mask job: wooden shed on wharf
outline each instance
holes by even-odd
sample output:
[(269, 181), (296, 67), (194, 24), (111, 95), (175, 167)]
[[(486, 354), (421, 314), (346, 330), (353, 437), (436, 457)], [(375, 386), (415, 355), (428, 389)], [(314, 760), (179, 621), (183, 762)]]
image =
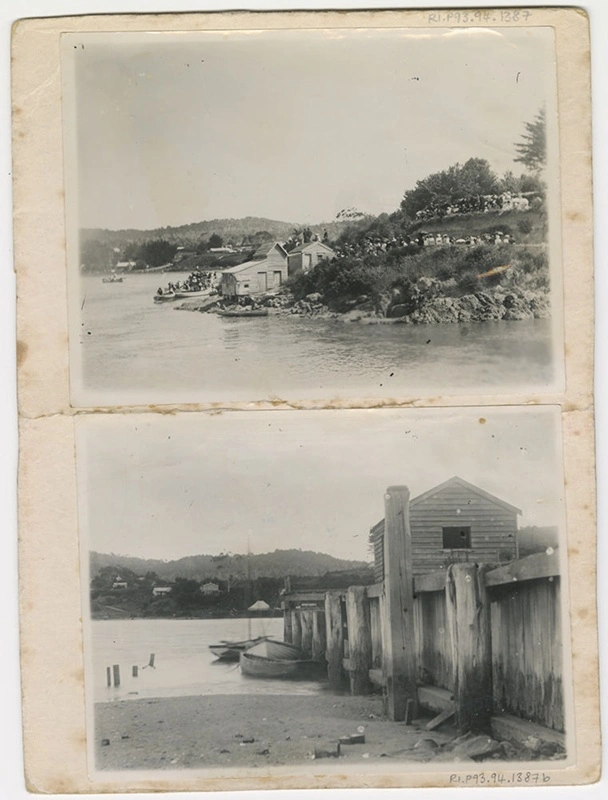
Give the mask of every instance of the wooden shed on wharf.
[(258, 248), (251, 260), (239, 265), (225, 269), (222, 273), (221, 282), (221, 295), (229, 297), (239, 297), (260, 294), (279, 288), (288, 277), (287, 252), (279, 242), (268, 242)]
[[(426, 724), (428, 730), (452, 718), (460, 731), (491, 732), (495, 738), (519, 743), (537, 740), (557, 754), (565, 752), (565, 714), (562, 647), (564, 618), (561, 612), (561, 562), (559, 550), (554, 548), (496, 566), (495, 549), (486, 563), (476, 558), (464, 563), (454, 562), (430, 572), (414, 573), (414, 539), (411, 520), (415, 518), (416, 499), (419, 507), (435, 493), (435, 489), (410, 502), (408, 488), (394, 485), (385, 491), (383, 571), (373, 586), (350, 586), (346, 590), (306, 591), (292, 590), (289, 582), (282, 598), (285, 640), (299, 645), (307, 657), (326, 660), (329, 685), (338, 688), (349, 684), (352, 695), (382, 690), (386, 715), (393, 720), (411, 721), (420, 706), (437, 715)], [(446, 486), (459, 489), (459, 497), (474, 495), (516, 517), (519, 510), (458, 479), (451, 479)]]
[[(459, 477), (454, 477), (412, 499), (410, 503), (410, 523), (412, 539), (412, 570), (414, 575), (428, 574), (446, 568), (449, 564), (472, 561), (487, 563), (497, 563), (506, 562), (518, 557), (517, 542), (518, 516), (522, 510)], [(381, 580), (384, 573), (384, 536), (385, 520), (383, 519), (370, 529), (370, 539), (374, 552), (374, 567), (376, 580)]]

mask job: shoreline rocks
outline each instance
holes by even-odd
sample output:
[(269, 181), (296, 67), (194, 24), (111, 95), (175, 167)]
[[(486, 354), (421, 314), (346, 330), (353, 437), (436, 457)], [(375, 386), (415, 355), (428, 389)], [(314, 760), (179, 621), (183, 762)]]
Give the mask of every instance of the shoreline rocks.
[[(337, 320), (347, 323), (376, 324), (442, 324), (471, 323), (489, 321), (515, 321), (537, 319), (546, 319), (550, 317), (550, 300), (548, 291), (499, 286), (458, 296), (442, 295), (438, 290), (438, 286), (434, 286), (427, 296), (419, 302), (415, 311), (398, 295), (393, 297), (383, 296), (375, 301), (364, 295), (347, 303), (345, 310), (337, 311), (325, 304), (320, 293), (312, 293), (296, 301), (290, 291), (285, 291), (253, 298), (249, 307), (253, 309), (267, 308), (272, 315), (295, 316), (327, 320)], [(179, 307), (179, 309), (214, 313), (217, 305), (230, 307), (219, 300), (213, 307), (193, 302)]]

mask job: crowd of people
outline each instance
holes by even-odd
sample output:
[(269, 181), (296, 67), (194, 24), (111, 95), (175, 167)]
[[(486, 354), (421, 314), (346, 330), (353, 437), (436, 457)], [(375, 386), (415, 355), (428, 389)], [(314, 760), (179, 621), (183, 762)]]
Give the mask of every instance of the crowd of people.
[(539, 195), (531, 193), (527, 196), (510, 192), (504, 192), (499, 194), (467, 196), (450, 202), (432, 203), (425, 208), (416, 212), (416, 220), (425, 220), (469, 213), (483, 213), (497, 211), (501, 212), (513, 210), (518, 211), (527, 211), (543, 202)]
[(386, 253), (395, 248), (415, 249), (430, 246), (444, 246), (461, 245), (475, 246), (484, 244), (488, 245), (515, 244), (515, 238), (508, 232), (499, 231), (474, 235), (453, 235), (438, 233), (434, 234), (421, 231), (412, 236), (392, 237), (368, 236), (357, 242), (340, 244), (333, 247), (337, 257), (353, 257), (378, 256)]
[(200, 292), (205, 290), (214, 288), (214, 278), (210, 273), (194, 272), (182, 281), (173, 282), (169, 282), (166, 288), (159, 287), (156, 293), (160, 296), (177, 292)]

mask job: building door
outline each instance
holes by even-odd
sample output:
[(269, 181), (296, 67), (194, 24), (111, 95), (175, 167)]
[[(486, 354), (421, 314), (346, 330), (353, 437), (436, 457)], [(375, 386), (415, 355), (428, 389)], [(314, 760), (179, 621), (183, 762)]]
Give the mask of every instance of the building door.
[(258, 272), (258, 282), (260, 291), (267, 291), (269, 287), (268, 286), (268, 272)]
[(275, 270), (274, 273), (274, 279), (273, 283), (274, 287), (277, 287), (281, 286), (282, 280), (282, 272), (279, 270)]

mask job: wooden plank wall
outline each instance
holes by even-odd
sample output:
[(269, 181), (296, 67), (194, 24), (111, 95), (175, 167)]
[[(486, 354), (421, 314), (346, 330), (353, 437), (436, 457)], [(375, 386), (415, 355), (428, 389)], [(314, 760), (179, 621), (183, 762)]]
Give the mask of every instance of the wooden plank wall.
[(382, 614), (382, 597), (377, 597), (369, 598), (370, 623), (372, 648), (372, 668), (377, 669), (381, 669), (383, 664), (383, 652), (382, 629), (383, 625)]
[[(410, 520), (412, 535), (413, 568), (416, 575), (431, 573), (446, 567), (450, 561), (460, 562), (495, 563), (516, 557), (516, 538), (517, 520), (516, 513), (501, 507), (462, 486), (455, 485), (448, 487), (423, 501), (412, 503), (410, 511)], [(471, 528), (471, 550), (443, 550), (442, 527), (466, 526)]]
[(454, 687), (454, 670), (451, 637), (447, 617), (445, 591), (418, 593), (415, 602), (415, 613), (416, 645), (419, 682), (452, 691)]
[(558, 731), (564, 732), (562, 672), (562, 647), (560, 601), (560, 580), (557, 576), (496, 587), (491, 590), (492, 659), (494, 710), (522, 717)]

